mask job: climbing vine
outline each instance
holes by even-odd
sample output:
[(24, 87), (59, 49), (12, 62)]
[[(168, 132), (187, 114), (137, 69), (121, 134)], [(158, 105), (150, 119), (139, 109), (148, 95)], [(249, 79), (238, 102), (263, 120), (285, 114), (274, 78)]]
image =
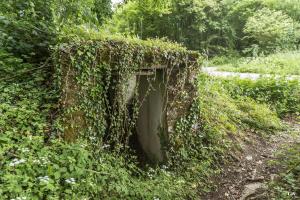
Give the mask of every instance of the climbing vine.
[[(156, 40), (142, 41), (136, 39), (106, 38), (99, 40), (92, 40), (71, 42), (60, 45), (56, 50), (55, 57), (58, 85), (61, 91), (61, 98), (62, 114), (60, 120), (62, 127), (63, 138), (72, 141), (79, 137), (87, 138), (92, 144), (97, 145), (105, 143), (118, 150), (126, 148), (130, 136), (134, 130), (139, 109), (141, 102), (137, 100), (139, 96), (137, 86), (133, 89), (133, 99), (128, 100), (129, 85), (128, 80), (133, 77), (142, 72), (151, 72), (155, 74), (158, 67), (163, 67), (166, 72), (166, 77), (164, 81), (168, 89), (170, 98), (168, 102), (165, 106), (165, 111), (169, 112), (173, 102), (181, 100), (180, 95), (175, 92), (182, 93), (184, 88), (190, 80), (191, 76), (193, 70), (197, 69), (199, 55), (195, 52), (189, 51), (179, 45)], [(149, 85), (148, 90), (152, 90), (151, 83), (151, 78), (148, 78)], [(174, 118), (167, 115), (170, 120)]]

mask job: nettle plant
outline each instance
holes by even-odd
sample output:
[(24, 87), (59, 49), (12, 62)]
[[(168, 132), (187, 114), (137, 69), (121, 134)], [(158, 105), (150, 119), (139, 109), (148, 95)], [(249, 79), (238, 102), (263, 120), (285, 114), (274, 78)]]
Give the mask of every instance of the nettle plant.
[[(139, 74), (144, 73), (152, 73), (156, 74), (158, 68), (164, 71), (165, 75), (161, 84), (165, 85), (167, 89), (166, 98), (168, 101), (164, 105), (167, 115), (168, 127), (172, 126), (180, 115), (184, 115), (196, 96), (197, 89), (193, 87), (193, 72), (199, 69), (198, 60), (199, 54), (195, 52), (189, 51), (179, 45), (155, 40), (142, 41), (135, 39), (109, 38), (103, 38), (95, 40), (89, 40), (65, 43), (60, 45), (55, 52), (56, 74), (61, 95), (60, 103), (62, 108), (61, 116), (58, 121), (60, 131), (65, 139), (72, 142), (78, 138), (87, 138), (96, 149), (104, 144), (109, 144), (112, 150), (125, 150), (128, 146), (130, 137), (135, 131), (137, 119), (142, 97), (139, 93), (138, 86), (141, 82), (137, 81), (135, 87), (130, 85), (129, 80), (136, 75), (139, 80)], [(145, 99), (152, 89), (153, 91), (152, 81), (153, 77), (149, 76), (148, 81), (149, 85), (144, 96)], [(130, 87), (133, 87), (133, 94), (129, 95)]]

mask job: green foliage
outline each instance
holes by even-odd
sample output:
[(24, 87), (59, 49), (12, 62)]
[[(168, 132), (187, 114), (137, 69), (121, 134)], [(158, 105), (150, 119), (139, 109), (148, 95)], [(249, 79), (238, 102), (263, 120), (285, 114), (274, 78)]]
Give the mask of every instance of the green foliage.
[[(0, 91), (1, 95), (0, 102), (0, 111), (1, 115), (0, 122), (0, 132), (3, 133), (10, 132), (21, 135), (43, 134), (48, 127), (47, 124), (47, 118), (49, 110), (52, 105), (50, 104), (55, 98), (55, 93), (45, 85), (46, 81), (49, 77), (48, 72), (43, 69), (39, 69), (32, 71), (33, 66), (27, 63), (23, 63), (21, 59), (15, 57), (3, 51), (0, 51), (1, 62)], [(24, 73), (29, 71), (32, 73)]]
[(99, 25), (102, 25), (106, 19), (110, 17), (112, 13), (112, 7), (111, 0), (95, 0), (94, 3), (94, 12), (96, 13), (97, 19)]
[(299, 186), (300, 178), (300, 144), (298, 143), (297, 143), (289, 147), (286, 147), (277, 154), (276, 157), (277, 159), (272, 162), (272, 165), (276, 165), (281, 168), (282, 172), (279, 177), (279, 178), (269, 183), (269, 188), (270, 198), (273, 198), (281, 200), (289, 200), (296, 199), (300, 197), (300, 190)]
[(242, 51), (245, 47), (249, 47), (252, 43), (248, 44), (248, 43), (249, 42), (242, 39), (246, 36), (245, 35), (243, 31), (246, 23), (249, 18), (250, 17), (259, 10), (263, 8), (264, 8), (263, 1), (261, 0), (234, 0), (228, 1), (228, 3), (229, 11), (227, 16), (231, 26), (233, 29), (233, 36), (237, 38), (236, 43), (237, 41), (236, 49), (240, 51)]
[[(239, 82), (231, 82), (230, 86), (224, 84), (224, 80), (220, 79), (211, 78), (205, 77), (207, 75), (201, 75), (199, 85), (200, 89), (199, 94), (203, 94), (203, 90), (212, 96), (205, 95), (199, 98), (203, 100), (203, 102), (199, 104), (208, 109), (205, 113), (207, 113), (208, 120), (207, 124), (211, 124), (214, 122), (219, 124), (219, 126), (226, 126), (221, 130), (226, 130), (227, 125), (234, 124), (237, 126), (232, 130), (230, 129), (224, 132), (235, 132), (234, 130), (237, 130), (242, 127), (246, 129), (250, 127), (255, 128), (268, 132), (273, 130), (280, 129), (280, 122), (276, 115), (269, 108), (264, 102), (258, 103), (248, 96), (246, 94), (242, 95), (236, 96), (236, 98), (232, 98), (232, 91), (230, 90), (236, 87), (240, 87)], [(216, 116), (219, 116), (220, 120), (215, 120), (219, 118)], [(215, 106), (215, 110), (209, 110), (214, 108)], [(227, 118), (224, 122), (223, 120)]]
[(23, 63), (23, 60), (20, 58), (15, 57), (10, 53), (2, 49), (0, 49), (0, 79), (3, 79), (8, 77), (13, 76), (18, 72), (24, 71), (28, 70), (32, 68), (32, 65), (27, 63)]
[[(135, 34), (142, 38), (166, 37), (170, 40), (185, 44), (188, 48), (204, 52), (211, 53), (219, 52), (224, 50), (223, 44), (226, 47), (231, 47), (230, 41), (226, 39), (230, 36), (230, 28), (226, 22), (226, 19), (223, 20), (224, 12), (224, 3), (217, 0), (202, 1), (184, 0), (177, 1), (163, 1), (157, 6), (156, 1), (147, 1), (146, 5), (143, 1), (130, 1), (121, 8), (117, 10), (108, 26), (109, 29), (113, 32), (119, 32), (127, 34)], [(147, 6), (148, 4), (156, 6)]]
[[(129, 78), (142, 67), (152, 67), (156, 65), (165, 65), (170, 68), (183, 67), (187, 70), (195, 65), (198, 58), (198, 54), (187, 50), (179, 45), (162, 42), (157, 40), (141, 41), (136, 39), (108, 38), (104, 38), (100, 40), (79, 41), (68, 44), (61, 44), (55, 55), (57, 72), (56, 74), (59, 80), (58, 86), (61, 91), (61, 98), (62, 106), (65, 110), (61, 120), (64, 125), (64, 132), (65, 138), (72, 140), (78, 137), (82, 137), (87, 138), (97, 145), (101, 144), (104, 139), (117, 149), (126, 146), (131, 132), (134, 127), (139, 105), (137, 101), (133, 101), (133, 113), (129, 112), (124, 94), (126, 93)], [(137, 90), (135, 90), (135, 98), (138, 97)]]
[(101, 25), (111, 14), (112, 10), (111, 9), (111, 0), (78, 0), (74, 1), (60, 0), (53, 0), (52, 9), (53, 7), (53, 15), (55, 23), (58, 28), (66, 26), (79, 25), (84, 24), (87, 26), (91, 26), (93, 27)]
[(295, 20), (299, 22), (300, 20), (300, 1), (298, 0), (287, 0), (283, 1), (279, 0), (264, 0), (264, 3), (269, 7), (276, 10), (280, 10), (287, 14)]
[(7, 132), (0, 135), (0, 158), (1, 162), (0, 167), (0, 185), (1, 183), (0, 193), (1, 197), (5, 199), (19, 198), (36, 199), (91, 199), (147, 199), (151, 200), (156, 198), (165, 199), (180, 199), (184, 198), (185, 191), (181, 189), (185, 182), (179, 177), (174, 176), (171, 172), (161, 169), (147, 169), (143, 172), (138, 169), (133, 158), (125, 158), (107, 150), (107, 147), (102, 146), (98, 154), (93, 154), (88, 143), (81, 141), (75, 143), (69, 144), (59, 140), (52, 140), (50, 144), (45, 144), (42, 136), (29, 136), (25, 137)]
[(4, 48), (8, 51), (13, 53), (18, 56), (29, 61), (34, 62), (42, 60), (49, 55), (48, 49), (49, 45), (53, 44), (53, 40), (55, 36), (55, 28), (53, 22), (52, 23), (51, 1), (34, 0), (26, 1), (18, 0), (16, 1), (6, 1), (0, 3), (0, 39), (2, 44), (2, 48)]
[(278, 130), (282, 129), (282, 125), (280, 120), (275, 112), (271, 111), (268, 105), (266, 104), (260, 104), (250, 98), (244, 98), (242, 97), (237, 100), (237, 107), (244, 113), (240, 119), (242, 123), (243, 124), (247, 124), (249, 128), (255, 129), (257, 133), (257, 130), (261, 130), (267, 133), (271, 133), (275, 131), (273, 130)]
[(36, 82), (32, 81), (22, 85), (17, 83), (8, 85), (1, 85), (0, 88), (1, 93), (0, 108), (1, 117), (0, 122), (1, 127), (0, 130), (2, 132), (13, 132), (17, 134), (31, 135), (32, 134), (42, 134), (47, 127), (46, 122), (47, 110), (46, 110), (40, 106), (47, 107), (47, 104), (41, 105), (41, 101), (45, 95), (45, 91), (43, 91), (43, 88), (34, 88)]
[(101, 25), (106, 18), (110, 16), (111, 10), (110, 1), (108, 0), (69, 1), (61, 0), (51, 0), (47, 1), (39, 0), (30, 0), (26, 1), (20, 0), (10, 0), (0, 2), (0, 46), (7, 51), (27, 61), (27, 62), (36, 63), (43, 61), (50, 56), (50, 47), (57, 43), (57, 35), (63, 27), (64, 27), (76, 24), (89, 24), (85, 26), (93, 26), (93, 27)]
[(208, 60), (206, 64), (206, 67), (218, 66), (222, 66), (217, 69), (223, 70), (223, 67), (232, 66), (236, 66), (236, 64), (238, 60), (240, 57), (238, 54), (234, 54), (232, 55), (228, 55), (216, 56)]
[(284, 78), (261, 78), (257, 80), (244, 79), (232, 78), (227, 78), (223, 80), (225, 86), (230, 92), (231, 96), (235, 98), (239, 98), (241, 96), (245, 96), (250, 97), (254, 99), (258, 102), (268, 104), (274, 108), (278, 114), (282, 116), (288, 114), (294, 114), (299, 115), (300, 111), (300, 85), (298, 80), (288, 80)]
[(162, 38), (167, 37), (168, 39), (182, 43), (190, 49), (197, 50), (210, 56), (227, 53), (235, 50), (245, 54), (250, 54), (257, 49), (259, 44), (259, 51), (267, 53), (273, 52), (277, 49), (292, 49), (299, 44), (299, 21), (295, 14), (299, 6), (299, 2), (290, 1), (286, 2), (274, 0), (190, 0), (158, 1), (154, 0), (140, 1), (130, 1), (117, 9), (112, 18), (104, 27), (114, 33), (122, 33), (128, 35), (137, 35), (142, 38)]
[[(169, 1), (162, 1), (145, 0), (141, 1), (130, 1), (120, 8), (116, 10), (113, 16), (111, 21), (106, 24), (105, 28), (108, 28), (111, 32), (115, 33), (119, 32), (132, 35), (137, 35), (143, 39), (148, 38), (151, 34), (154, 38), (160, 32), (162, 27), (166, 27), (164, 24), (165, 20), (161, 17), (168, 13), (169, 13)], [(157, 33), (152, 32), (157, 30)]]
[[(266, 56), (255, 57), (243, 58), (238, 59), (236, 58), (227, 63), (219, 63), (223, 66), (217, 68), (222, 71), (241, 72), (246, 72), (263, 74), (286, 75), (300, 75), (300, 54), (297, 50), (296, 52), (277, 53)], [(220, 64), (213, 61), (219, 59), (217, 58), (211, 61), (212, 63), (217, 65)], [(229, 59), (231, 58), (226, 58)]]
[(178, 120), (174, 132), (169, 135), (168, 153), (169, 161), (169, 167), (179, 174), (183, 174), (191, 188), (197, 188), (199, 192), (208, 190), (210, 185), (207, 182), (208, 176), (218, 172), (219, 164), (228, 158), (226, 156), (228, 152), (236, 147), (234, 143), (232, 143), (233, 139), (241, 137), (245, 131), (261, 134), (268, 134), (282, 129), (282, 125), (275, 112), (271, 111), (266, 104), (259, 104), (252, 99), (243, 97), (234, 100), (229, 94), (226, 88), (222, 86), (223, 82), (205, 75), (200, 75), (198, 80), (199, 96), (191, 108), (189, 113)]
[[(191, 112), (177, 122), (174, 134), (170, 135), (170, 141), (168, 149), (169, 162), (164, 166), (153, 168), (145, 167), (142, 171), (138, 166), (136, 158), (128, 154), (117, 154), (105, 143), (100, 144), (97, 151), (90, 145), (90, 141), (78, 140), (73, 143), (67, 143), (59, 139), (52, 139), (45, 143), (45, 135), (55, 137), (55, 132), (50, 132), (51, 122), (51, 110), (56, 107), (55, 100), (55, 94), (44, 83), (45, 72), (35, 72), (32, 80), (32, 75), (24, 75), (14, 83), (8, 82), (1, 82), (1, 93), (0, 110), (1, 114), (0, 143), (0, 195), (4, 198), (17, 198), (25, 197), (29, 199), (82, 199), (86, 198), (101, 199), (189, 199), (195, 199), (197, 194), (208, 188), (207, 177), (216, 172), (218, 163), (222, 161), (231, 145), (228, 135), (235, 134), (237, 136), (240, 131), (253, 128), (259, 130), (273, 131), (275, 128), (274, 124), (278, 119), (263, 105), (256, 105), (252, 100), (233, 100), (222, 86), (222, 82), (203, 76), (199, 76), (199, 93), (202, 94), (191, 108)], [(263, 120), (260, 116), (265, 116)]]
[(244, 28), (244, 32), (249, 40), (253, 40), (257, 42), (258, 47), (260, 51), (269, 52), (276, 49), (291, 49), (295, 43), (297, 38), (296, 37), (299, 26), (298, 24), (294, 22), (292, 18), (285, 14), (281, 11), (273, 11), (267, 8), (264, 8), (254, 13), (251, 17), (249, 17), (246, 23)]

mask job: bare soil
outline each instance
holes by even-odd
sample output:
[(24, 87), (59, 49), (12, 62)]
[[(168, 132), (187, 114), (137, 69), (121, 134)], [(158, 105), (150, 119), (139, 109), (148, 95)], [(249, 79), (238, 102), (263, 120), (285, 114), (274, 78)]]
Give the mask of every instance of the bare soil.
[(290, 119), (286, 119), (285, 123), (289, 128), (285, 131), (273, 135), (267, 138), (259, 136), (253, 133), (249, 133), (242, 142), (242, 151), (234, 155), (235, 161), (229, 163), (223, 167), (223, 172), (218, 176), (212, 178), (212, 181), (215, 185), (215, 189), (200, 198), (204, 200), (248, 200), (253, 199), (260, 200), (267, 199), (267, 188), (266, 183), (277, 178), (280, 171), (279, 166), (270, 165), (271, 160), (277, 159), (274, 154), (287, 145), (292, 145), (297, 142), (300, 142), (300, 123)]

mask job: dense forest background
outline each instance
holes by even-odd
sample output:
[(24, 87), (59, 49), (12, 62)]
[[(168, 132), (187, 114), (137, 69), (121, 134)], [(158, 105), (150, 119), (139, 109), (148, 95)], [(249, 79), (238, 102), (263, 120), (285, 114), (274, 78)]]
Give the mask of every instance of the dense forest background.
[(277, 0), (171, 0), (164, 1), (154, 0), (134, 0), (112, 6), (109, 0), (68, 1), (60, 0), (53, 0), (45, 2), (37, 0), (24, 2), (18, 0), (2, 2), (1, 6), (0, 33), (1, 49), (15, 54), (27, 60), (37, 61), (48, 55), (50, 47), (66, 36), (66, 32), (85, 30), (96, 31), (108, 34), (119, 34), (138, 37), (142, 39), (151, 38), (160, 38), (181, 43), (193, 50), (197, 50), (210, 57), (217, 55), (229, 55), (233, 56), (266, 54), (282, 50), (295, 49), (299, 46), (300, 36), (299, 26), (300, 14), (300, 3), (296, 0), (281, 1)]

